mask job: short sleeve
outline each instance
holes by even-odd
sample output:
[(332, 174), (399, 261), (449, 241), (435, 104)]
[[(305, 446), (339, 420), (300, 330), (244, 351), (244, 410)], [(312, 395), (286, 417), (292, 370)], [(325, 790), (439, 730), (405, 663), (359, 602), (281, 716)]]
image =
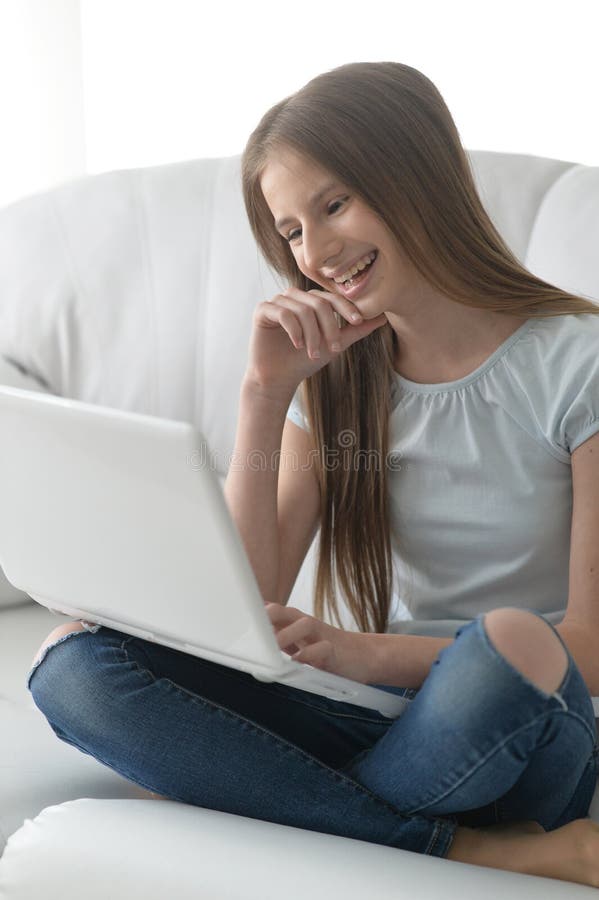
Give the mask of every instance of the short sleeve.
[(301, 384), (297, 389), (293, 397), (287, 412), (287, 417), (295, 424), (307, 431), (309, 431), (308, 421), (303, 409), (303, 405), (301, 399)]
[(581, 334), (572, 344), (569, 352), (562, 362), (562, 388), (559, 399), (561, 408), (556, 418), (557, 432), (555, 436), (558, 443), (570, 454), (599, 430), (599, 326), (599, 317), (594, 317), (593, 328), (589, 328), (589, 334), (586, 341)]
[(502, 385), (500, 404), (507, 416), (513, 420), (557, 460), (569, 464), (571, 455), (582, 443), (599, 431), (599, 315), (583, 313), (531, 318), (528, 322), (528, 329), (513, 347), (489, 373), (494, 379), (494, 385)]
[(599, 315), (567, 316), (573, 321), (570, 328), (569, 341), (564, 341), (559, 358), (554, 359), (553, 375), (551, 379), (556, 389), (553, 397), (552, 438), (561, 449), (570, 454), (595, 433), (599, 431)]
[(564, 442), (570, 454), (589, 438), (599, 431), (599, 373), (596, 369), (593, 379), (578, 396), (566, 412), (563, 421)]

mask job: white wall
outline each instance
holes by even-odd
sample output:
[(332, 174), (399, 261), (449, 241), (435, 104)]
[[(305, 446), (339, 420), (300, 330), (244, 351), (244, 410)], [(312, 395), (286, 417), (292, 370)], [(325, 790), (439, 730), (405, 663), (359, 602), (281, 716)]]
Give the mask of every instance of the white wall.
[(78, 0), (0, 0), (0, 207), (24, 194), (42, 189), (84, 172), (86, 167), (85, 156), (79, 6)]
[(599, 164), (599, 130), (596, 117), (599, 58), (594, 20), (595, 0), (502, 0), (493, 4), (479, 0), (249, 0), (82, 0), (82, 14), (89, 170), (93, 171), (122, 166), (148, 165), (184, 158), (238, 153), (264, 110), (319, 72), (345, 62), (372, 59), (394, 59), (418, 67), (438, 85), (456, 120), (466, 147), (513, 151)]
[(82, 173), (163, 163), (185, 158), (238, 153), (264, 110), (320, 71), (354, 60), (394, 59), (413, 65), (431, 77), (447, 100), (467, 148), (529, 153), (599, 165), (599, 131), (596, 114), (599, 65), (594, 24), (595, 0), (506, 0), (493, 4), (475, 0), (241, 0), (0, 0), (0, 204)]

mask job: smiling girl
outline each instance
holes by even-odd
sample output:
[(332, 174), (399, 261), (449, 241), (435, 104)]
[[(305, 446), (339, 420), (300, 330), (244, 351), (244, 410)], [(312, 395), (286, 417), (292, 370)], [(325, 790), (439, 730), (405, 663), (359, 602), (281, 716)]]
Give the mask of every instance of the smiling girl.
[[(536, 278), (509, 251), (483, 209), (454, 123), (437, 89), (417, 70), (394, 62), (346, 65), (315, 79), (268, 111), (250, 138), (243, 157), (243, 193), (253, 233), (266, 259), (291, 286), (256, 308), (241, 395), (235, 459), (257, 452), (282, 462), (269, 468), (235, 466), (224, 487), (281, 648), (299, 661), (410, 697), (408, 710), (397, 720), (278, 684), (265, 685), (242, 673), (104, 628), (61, 626), (43, 644), (29, 680), (33, 695), (58, 735), (159, 794), (207, 807), (472, 863), (599, 885), (599, 827), (586, 818), (598, 775), (596, 733), (590, 693), (599, 693), (599, 358), (599, 307)], [(313, 617), (285, 604), (315, 534), (320, 534)], [(100, 689), (112, 699), (99, 711), (90, 701)], [(340, 596), (356, 627), (342, 628)], [(143, 715), (135, 715), (136, 691), (143, 683)]]

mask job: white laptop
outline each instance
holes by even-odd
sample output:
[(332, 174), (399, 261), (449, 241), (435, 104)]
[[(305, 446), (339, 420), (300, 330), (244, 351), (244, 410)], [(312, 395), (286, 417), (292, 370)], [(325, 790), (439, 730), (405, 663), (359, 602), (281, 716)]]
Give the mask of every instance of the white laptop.
[(279, 648), (252, 570), (227, 507), (203, 437), (190, 424), (115, 410), (20, 389), (0, 387), (0, 563), (9, 581), (43, 605), (68, 616), (85, 619), (250, 673), (259, 680), (279, 682), (395, 717), (401, 714), (410, 700), (297, 662)]

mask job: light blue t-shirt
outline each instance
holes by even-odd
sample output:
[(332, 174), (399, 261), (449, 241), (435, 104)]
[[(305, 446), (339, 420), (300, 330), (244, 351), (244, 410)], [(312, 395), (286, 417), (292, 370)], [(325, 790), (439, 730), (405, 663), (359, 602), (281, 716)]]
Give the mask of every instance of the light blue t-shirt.
[[(419, 384), (395, 375), (390, 430), (391, 465), (389, 472), (395, 568), (394, 599), (388, 625), (388, 631), (453, 636), (456, 629), (479, 614), (504, 605), (538, 610), (553, 624), (562, 620), (567, 605), (572, 497), (571, 452), (599, 430), (599, 315), (581, 314), (528, 320), (478, 368), (466, 377), (449, 383)], [(298, 390), (287, 414), (299, 426), (307, 428)]]

